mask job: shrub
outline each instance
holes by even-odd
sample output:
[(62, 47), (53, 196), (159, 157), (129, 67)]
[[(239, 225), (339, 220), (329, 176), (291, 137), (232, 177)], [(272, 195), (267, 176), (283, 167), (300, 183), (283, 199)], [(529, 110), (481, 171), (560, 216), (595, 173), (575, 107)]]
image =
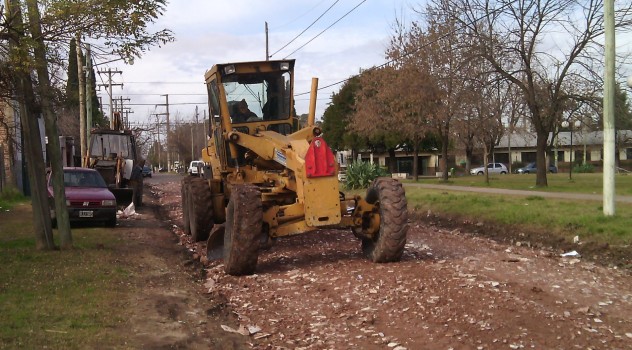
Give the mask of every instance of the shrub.
[(573, 172), (580, 173), (594, 173), (594, 167), (593, 165), (589, 163), (584, 163), (586, 164), (579, 164), (574, 166), (573, 168)]
[(346, 173), (346, 189), (354, 189), (367, 188), (375, 178), (388, 175), (388, 173), (382, 168), (377, 165), (367, 162), (357, 161), (348, 165)]

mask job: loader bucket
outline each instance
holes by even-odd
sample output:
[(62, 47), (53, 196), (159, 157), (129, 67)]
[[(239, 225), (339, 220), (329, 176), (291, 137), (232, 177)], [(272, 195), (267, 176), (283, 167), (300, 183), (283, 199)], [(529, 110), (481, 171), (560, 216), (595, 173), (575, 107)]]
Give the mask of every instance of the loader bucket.
[(117, 204), (118, 207), (122, 206), (127, 207), (133, 200), (133, 193), (134, 195), (133, 189), (127, 188), (111, 188), (110, 191), (114, 194)]
[(211, 231), (208, 238), (207, 243), (207, 260), (214, 260), (223, 258), (224, 242), (224, 235), (225, 231), (224, 224), (216, 224)]

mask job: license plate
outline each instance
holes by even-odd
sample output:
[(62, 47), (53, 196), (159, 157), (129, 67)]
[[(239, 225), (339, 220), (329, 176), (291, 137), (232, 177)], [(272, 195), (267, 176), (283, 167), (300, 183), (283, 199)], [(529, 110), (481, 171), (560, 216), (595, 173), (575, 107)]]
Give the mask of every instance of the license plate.
[(84, 218), (89, 218), (93, 217), (93, 211), (79, 211), (79, 217)]

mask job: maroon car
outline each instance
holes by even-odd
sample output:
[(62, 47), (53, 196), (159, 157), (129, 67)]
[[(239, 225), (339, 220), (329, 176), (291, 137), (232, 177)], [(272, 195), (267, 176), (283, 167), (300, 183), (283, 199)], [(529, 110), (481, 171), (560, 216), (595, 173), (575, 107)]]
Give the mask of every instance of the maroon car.
[[(64, 167), (64, 180), (66, 199), (66, 204), (68, 209), (71, 222), (103, 222), (107, 227), (112, 227), (116, 226), (117, 219), (116, 214), (116, 200), (113, 194), (109, 190), (102, 176), (94, 169), (70, 167)], [(56, 219), (54, 207), (52, 178), (49, 173), (48, 180), (48, 194), (53, 226), (56, 226)]]

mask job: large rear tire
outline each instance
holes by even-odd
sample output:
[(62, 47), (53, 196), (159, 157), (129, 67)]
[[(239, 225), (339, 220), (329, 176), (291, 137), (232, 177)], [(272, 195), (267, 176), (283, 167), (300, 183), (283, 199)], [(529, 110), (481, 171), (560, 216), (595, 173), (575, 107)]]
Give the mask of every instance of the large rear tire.
[(188, 195), (190, 183), (190, 177), (184, 177), (181, 181), (181, 197), (183, 217), (183, 230), (186, 235), (191, 235), (190, 223), (189, 212), (190, 208), (188, 206)]
[(367, 191), (366, 201), (372, 204), (377, 204), (380, 217), (380, 226), (379, 231), (373, 239), (362, 239), (362, 246), (363, 253), (373, 262), (380, 263), (399, 261), (401, 259), (406, 241), (408, 215), (407, 208), (407, 203), (404, 190), (400, 182), (394, 179), (386, 178), (377, 178), (371, 185)]
[(245, 275), (254, 274), (258, 258), (258, 252), (260, 244), (260, 236), (262, 231), (263, 217), (261, 194), (255, 185), (246, 184), (242, 185), (233, 185), (230, 200), (226, 212), (226, 218), (224, 240), (224, 266), (225, 272), (231, 275)]
[(210, 232), (213, 226), (213, 214), (211, 190), (210, 189), (207, 181), (200, 178), (191, 178), (188, 190), (187, 197), (189, 212), (189, 219), (191, 236), (193, 241), (196, 242), (207, 240)]

